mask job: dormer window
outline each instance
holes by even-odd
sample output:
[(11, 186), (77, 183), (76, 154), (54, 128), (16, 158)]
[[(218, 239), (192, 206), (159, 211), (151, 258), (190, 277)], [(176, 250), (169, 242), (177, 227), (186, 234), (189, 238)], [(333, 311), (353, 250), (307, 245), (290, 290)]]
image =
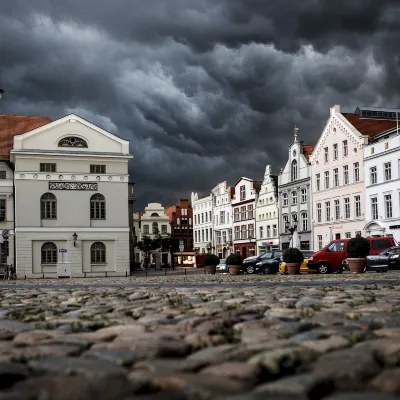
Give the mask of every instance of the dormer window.
[(73, 136), (69, 136), (71, 137), (66, 137), (60, 140), (58, 144), (58, 147), (71, 147), (84, 148), (88, 148), (87, 142), (83, 139), (79, 137)]

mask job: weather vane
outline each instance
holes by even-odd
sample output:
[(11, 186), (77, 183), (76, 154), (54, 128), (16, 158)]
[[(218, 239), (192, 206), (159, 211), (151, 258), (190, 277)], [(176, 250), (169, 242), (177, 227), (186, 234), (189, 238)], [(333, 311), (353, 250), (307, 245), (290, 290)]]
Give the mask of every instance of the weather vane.
[(298, 135), (299, 129), (299, 127), (298, 129), (296, 125), (295, 124), (294, 131), (294, 137), (296, 140)]

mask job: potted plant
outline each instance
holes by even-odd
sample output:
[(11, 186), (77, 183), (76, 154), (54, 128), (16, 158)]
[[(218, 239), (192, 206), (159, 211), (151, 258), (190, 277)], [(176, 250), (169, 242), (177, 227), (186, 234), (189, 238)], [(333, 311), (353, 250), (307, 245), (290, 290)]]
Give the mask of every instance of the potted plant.
[(233, 275), (239, 275), (240, 273), (243, 262), (243, 258), (238, 254), (232, 253), (227, 257), (226, 261), (226, 265), (228, 266), (230, 274)]
[(211, 254), (205, 254), (203, 260), (205, 271), (209, 274), (215, 274), (216, 272), (216, 267), (220, 262), (220, 260), (218, 256)]
[(300, 273), (300, 267), (304, 259), (303, 253), (300, 250), (296, 248), (288, 248), (284, 251), (283, 256), (283, 260), (286, 264), (287, 266), (287, 270), (289, 275), (296, 275)]
[(356, 236), (358, 237), (353, 238), (348, 241), (347, 248), (348, 263), (350, 272), (355, 273), (365, 273), (365, 258), (369, 255), (370, 249), (370, 245), (369, 241), (365, 238), (360, 236)]

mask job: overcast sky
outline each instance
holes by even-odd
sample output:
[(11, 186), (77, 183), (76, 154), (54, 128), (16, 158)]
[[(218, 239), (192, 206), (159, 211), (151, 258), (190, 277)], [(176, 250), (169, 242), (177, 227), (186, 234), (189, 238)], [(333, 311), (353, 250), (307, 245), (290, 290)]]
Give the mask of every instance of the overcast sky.
[(0, 86), (8, 92), (0, 104), (0, 113), (43, 115), (54, 119), (73, 112), (110, 131), (130, 140), (133, 159), (130, 166), (131, 179), (136, 182), (137, 210), (149, 202), (161, 202), (166, 206), (193, 191), (206, 192), (224, 179), (233, 184), (241, 176), (262, 180), (266, 164), (271, 164), (275, 174), (286, 164), (288, 146), (292, 140), (295, 123), (300, 129), (300, 137), (307, 144), (315, 144), (329, 115), (329, 107), (339, 103), (344, 111), (354, 111), (357, 105), (399, 107), (400, 103), (399, 47), (400, 39), (400, 0), (95, 0), (0, 0)]

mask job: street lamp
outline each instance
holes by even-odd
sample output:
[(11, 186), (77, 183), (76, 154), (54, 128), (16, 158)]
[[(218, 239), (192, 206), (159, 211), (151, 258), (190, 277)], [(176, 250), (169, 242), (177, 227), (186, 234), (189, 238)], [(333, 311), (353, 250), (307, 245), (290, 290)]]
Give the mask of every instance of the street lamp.
[(293, 246), (293, 235), (294, 233), (297, 229), (298, 224), (297, 217), (296, 215), (293, 215), (293, 226), (290, 225), (289, 221), (285, 221), (285, 230), (289, 232), (292, 236), (291, 238), (292, 244)]
[(78, 236), (76, 232), (72, 235), (74, 248), (76, 246), (76, 242), (78, 238)]

